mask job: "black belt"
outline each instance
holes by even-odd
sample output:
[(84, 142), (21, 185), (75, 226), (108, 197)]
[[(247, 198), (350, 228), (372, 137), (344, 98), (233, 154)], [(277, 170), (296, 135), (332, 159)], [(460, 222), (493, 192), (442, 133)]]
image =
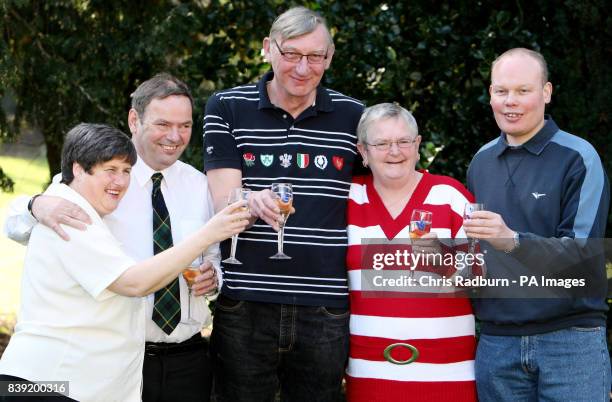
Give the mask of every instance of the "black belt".
[(179, 343), (153, 342), (145, 342), (145, 354), (151, 356), (157, 356), (172, 355), (190, 351), (201, 350), (205, 347), (205, 342), (200, 333), (196, 333), (194, 336), (187, 340)]

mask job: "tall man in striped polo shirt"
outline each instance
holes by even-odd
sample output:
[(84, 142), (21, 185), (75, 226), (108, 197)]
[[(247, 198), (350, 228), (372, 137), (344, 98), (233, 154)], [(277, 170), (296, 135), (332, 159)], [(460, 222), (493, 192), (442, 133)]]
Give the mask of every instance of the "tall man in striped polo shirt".
[(540, 282), (543, 277), (556, 278), (560, 272), (585, 281), (587, 287), (577, 297), (575, 289), (554, 299), (542, 286), (542, 282), (531, 291), (519, 288), (514, 291), (531, 298), (512, 299), (498, 297), (503, 290), (482, 294), (488, 298), (474, 300), (475, 313), (481, 321), (481, 334), (476, 355), (476, 377), (479, 400), (484, 401), (609, 401), (610, 363), (606, 345), (605, 267), (602, 254), (587, 254), (594, 240), (587, 243), (585, 239), (604, 237), (609, 203), (609, 185), (598, 154), (587, 141), (559, 129), (550, 116), (545, 116), (545, 105), (550, 102), (552, 90), (545, 61), (541, 54), (528, 49), (516, 48), (505, 52), (494, 61), (491, 74), (490, 103), (502, 136), (483, 146), (473, 158), (468, 171), (468, 187), (488, 211), (475, 212), (463, 225), (468, 236), (483, 239), (499, 252), (488, 253), (486, 260), (489, 276), (497, 278), (522, 272)]
[[(340, 387), (348, 351), (348, 292), (345, 261), (347, 243), (345, 213), (354, 162), (357, 154), (355, 132), (363, 107), (360, 102), (319, 85), (324, 73), (330, 66), (334, 52), (333, 40), (323, 18), (305, 7), (295, 7), (280, 15), (272, 25), (269, 36), (263, 40), (264, 55), (273, 68), (256, 83), (218, 92), (208, 101), (204, 122), (204, 163), (216, 209), (224, 206), (231, 189), (242, 185), (253, 190), (249, 203), (254, 225), (239, 237), (236, 256), (243, 264), (224, 264), (224, 284), (216, 306), (212, 339), (212, 352), (215, 359), (215, 387), (219, 401), (272, 401), (279, 388), (284, 401), (332, 401), (340, 398)], [(276, 232), (280, 215), (269, 189), (273, 182), (288, 182), (293, 184), (295, 213), (290, 216), (285, 231), (285, 253), (293, 258), (289, 260), (268, 259), (276, 252)], [(230, 253), (227, 241), (221, 248), (224, 258)]]

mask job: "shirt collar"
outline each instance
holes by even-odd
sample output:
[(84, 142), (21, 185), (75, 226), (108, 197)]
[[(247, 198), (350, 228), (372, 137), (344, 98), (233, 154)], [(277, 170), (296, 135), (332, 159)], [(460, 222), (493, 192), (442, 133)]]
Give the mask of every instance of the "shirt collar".
[[(272, 80), (274, 76), (274, 71), (269, 71), (264, 74), (257, 85), (259, 93), (259, 100), (258, 109), (262, 109), (269, 108), (273, 109), (277, 107), (271, 103), (267, 90), (267, 82)], [(334, 108), (331, 98), (326, 88), (325, 89), (320, 83), (316, 90), (317, 92), (314, 107), (315, 111), (332, 112)]]
[[(139, 186), (144, 188), (146, 186), (151, 182), (151, 176), (157, 171), (148, 166), (139, 155), (136, 164), (132, 167), (131, 174), (132, 180), (135, 179)], [(160, 171), (164, 177), (167, 186), (172, 187), (174, 182), (175, 184), (179, 178), (178, 165), (178, 161), (167, 168)]]
[[(523, 144), (520, 147), (535, 155), (540, 155), (541, 153), (548, 144), (556, 132), (559, 131), (559, 128), (550, 115), (545, 115), (545, 124), (533, 137)], [(497, 156), (501, 156), (506, 150), (513, 147), (508, 144), (505, 133), (501, 132), (499, 139), (496, 145), (496, 152)]]

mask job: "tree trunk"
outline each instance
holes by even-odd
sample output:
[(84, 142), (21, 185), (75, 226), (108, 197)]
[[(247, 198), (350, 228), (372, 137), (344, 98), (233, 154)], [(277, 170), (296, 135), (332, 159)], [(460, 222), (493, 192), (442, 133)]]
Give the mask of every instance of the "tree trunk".
[[(52, 135), (45, 135), (45, 142), (47, 151), (46, 154), (48, 164), (50, 172), (50, 178), (61, 171), (61, 151), (63, 144), (63, 140), (58, 140), (56, 136), (51, 134)], [(58, 138), (62, 138), (61, 134)]]

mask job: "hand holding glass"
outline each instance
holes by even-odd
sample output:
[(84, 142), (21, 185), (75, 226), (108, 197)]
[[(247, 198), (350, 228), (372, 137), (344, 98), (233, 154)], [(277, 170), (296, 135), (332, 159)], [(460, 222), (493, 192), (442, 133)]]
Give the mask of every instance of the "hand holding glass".
[(269, 258), (273, 259), (291, 259), (291, 257), (283, 253), (284, 230), (285, 224), (291, 211), (293, 198), (292, 185), (289, 183), (273, 183), (271, 189), (276, 202), (281, 214), (282, 218), (279, 223), (279, 227), (277, 245), (277, 253)]
[[(228, 205), (241, 200), (247, 200), (252, 190), (244, 188), (235, 188), (230, 191), (228, 198)], [(230, 256), (221, 262), (225, 263), (238, 264), (242, 264), (239, 260), (235, 258), (236, 248), (237, 246), (238, 234), (232, 236)], [(244, 206), (244, 211), (248, 210), (248, 206)]]

